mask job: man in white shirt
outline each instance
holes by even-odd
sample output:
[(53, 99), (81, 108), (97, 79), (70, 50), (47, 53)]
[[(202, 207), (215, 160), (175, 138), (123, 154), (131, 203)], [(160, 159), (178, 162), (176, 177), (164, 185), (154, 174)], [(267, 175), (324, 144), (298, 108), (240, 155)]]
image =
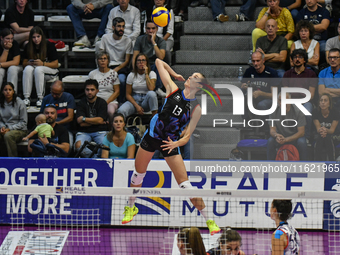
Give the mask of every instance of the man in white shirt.
[(120, 95), (118, 100), (121, 103), (125, 102), (125, 92), (126, 78), (129, 72), (128, 67), (130, 60), (131, 56), (133, 52), (132, 40), (124, 35), (125, 27), (125, 23), (124, 19), (120, 17), (117, 17), (112, 20), (112, 31), (108, 34), (103, 35), (102, 40), (96, 44), (96, 53), (103, 51), (107, 52), (110, 56), (110, 60), (109, 67), (117, 72), (119, 77), (120, 85)]
[(141, 25), (140, 24), (140, 11), (135, 7), (129, 4), (129, 0), (117, 0), (117, 1), (119, 5), (113, 8), (110, 12), (108, 18), (107, 27), (106, 25), (105, 33), (113, 33), (112, 22), (115, 17), (120, 17), (124, 19), (125, 23), (125, 35), (134, 43), (136, 39), (140, 34)]

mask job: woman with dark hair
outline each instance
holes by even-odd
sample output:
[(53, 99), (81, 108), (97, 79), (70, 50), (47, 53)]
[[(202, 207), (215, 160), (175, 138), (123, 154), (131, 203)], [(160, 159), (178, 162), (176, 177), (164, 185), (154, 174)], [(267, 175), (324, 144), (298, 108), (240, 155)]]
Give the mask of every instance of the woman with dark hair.
[(313, 112), (312, 116), (313, 120), (317, 133), (315, 138), (316, 142), (314, 146), (314, 161), (335, 161), (335, 150), (333, 141), (332, 137), (336, 129), (340, 119), (339, 112), (333, 108), (331, 94), (325, 93), (320, 96), (319, 102), (319, 106)]
[(44, 95), (45, 81), (50, 80), (54, 78), (58, 75), (58, 57), (57, 52), (55, 46), (46, 39), (44, 33), (40, 27), (37, 26), (31, 29), (29, 37), (29, 41), (26, 45), (24, 50), (23, 59), (23, 64), (24, 68), (23, 75), (23, 86), (24, 102), (28, 107), (30, 104), (30, 98), (32, 90), (33, 84), (33, 77), (35, 81), (35, 84), (38, 100), (36, 104), (37, 107), (41, 107), (42, 100)]
[(111, 151), (106, 150), (102, 150), (101, 158), (118, 158), (122, 159), (129, 158), (134, 158), (136, 148), (134, 138), (132, 134), (126, 131), (125, 127), (126, 125), (125, 119), (122, 114), (116, 113), (113, 117), (113, 122), (111, 131), (105, 137), (103, 141), (103, 145), (107, 146)]
[(5, 13), (5, 17), (4, 22), (7, 28), (11, 29), (14, 34), (14, 40), (17, 41), (20, 46), (25, 46), (28, 40), (30, 31), (34, 26), (34, 13), (29, 5), (30, 0), (13, 0), (13, 4), (9, 6)]
[[(302, 20), (298, 22), (296, 26), (295, 35), (298, 39), (298, 40), (293, 43), (290, 50), (292, 54), (295, 48), (296, 49), (305, 49), (308, 55), (308, 60), (305, 64), (318, 68), (318, 65), (320, 57), (320, 46), (319, 42), (313, 39), (315, 31), (314, 26), (313, 24), (308, 21), (304, 20)], [(293, 63), (291, 59), (290, 63), (293, 67)]]
[(139, 53), (136, 58), (134, 65), (133, 70), (128, 76), (126, 82), (126, 97), (127, 101), (118, 109), (118, 112), (124, 115), (125, 118), (133, 114), (137, 113), (142, 116), (145, 112), (151, 111), (153, 116), (157, 113), (158, 107), (158, 102), (156, 93), (154, 91), (157, 77), (155, 72), (150, 70), (150, 65), (148, 57), (144, 53)]
[(108, 114), (111, 125), (113, 118), (114, 114), (118, 108), (118, 103), (117, 99), (120, 93), (120, 82), (118, 78), (118, 73), (114, 70), (109, 68), (110, 58), (108, 52), (100, 52), (96, 55), (96, 59), (98, 68), (94, 70), (89, 73), (89, 79), (94, 79), (98, 81), (99, 87), (99, 91), (96, 96), (103, 98), (107, 102), (108, 108)]
[(229, 254), (236, 255), (245, 255), (245, 254), (240, 248), (242, 244), (242, 239), (240, 235), (237, 231), (233, 230), (229, 227), (226, 227), (218, 240), (219, 246), (215, 248), (210, 249), (207, 253), (210, 255), (231, 255)]
[(1, 33), (0, 38), (1, 42), (0, 43), (0, 85), (1, 86), (7, 70), (7, 81), (13, 83), (15, 92), (17, 89), (18, 78), (19, 74), (22, 70), (22, 66), (19, 66), (20, 62), (20, 48), (17, 42), (13, 40), (14, 36), (12, 31), (8, 28), (4, 28)]
[(191, 227), (189, 228), (185, 228), (181, 229), (177, 235), (177, 246), (179, 250), (181, 255), (207, 255), (199, 229), (195, 227)]
[(0, 101), (0, 140), (3, 139), (7, 148), (8, 156), (11, 157), (16, 157), (18, 156), (16, 143), (21, 142), (23, 137), (25, 137), (27, 133), (27, 112), (26, 107), (23, 101), (19, 98), (15, 92), (13, 83), (8, 82), (2, 84), (1, 88)]
[(273, 199), (270, 210), (270, 215), (271, 219), (275, 221), (277, 228), (272, 235), (272, 255), (298, 255), (300, 248), (300, 238), (298, 233), (295, 228), (288, 224), (287, 220), (291, 218), (292, 204), (291, 200), (281, 200)]
[[(192, 74), (185, 82), (183, 91), (171, 80), (171, 76), (180, 81), (184, 81), (183, 76), (175, 72), (170, 66), (160, 59), (156, 59), (156, 65), (161, 79), (166, 89), (166, 98), (160, 113), (154, 115), (150, 122), (149, 128), (144, 135), (137, 153), (135, 163), (135, 169), (132, 175), (130, 187), (142, 187), (143, 181), (147, 171), (147, 168), (156, 150), (160, 151), (171, 170), (178, 184), (181, 189), (193, 189), (188, 177), (185, 165), (179, 150), (180, 147), (188, 143), (189, 139), (196, 127), (201, 115), (201, 108), (196, 98), (196, 93), (198, 93), (207, 82), (203, 74), (197, 72)], [(193, 196), (190, 200), (203, 216), (209, 229), (211, 235), (220, 232), (220, 229), (212, 218), (202, 198)], [(130, 197), (124, 213), (125, 215), (122, 221), (122, 225), (132, 221), (134, 216), (138, 213), (138, 209), (135, 205), (136, 197)]]

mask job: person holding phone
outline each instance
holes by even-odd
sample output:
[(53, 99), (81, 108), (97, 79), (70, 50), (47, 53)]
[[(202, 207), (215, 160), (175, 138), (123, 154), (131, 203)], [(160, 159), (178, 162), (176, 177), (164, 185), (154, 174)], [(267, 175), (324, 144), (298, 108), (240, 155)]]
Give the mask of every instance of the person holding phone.
[(24, 69), (23, 74), (23, 86), (24, 102), (26, 106), (30, 106), (30, 98), (32, 90), (33, 84), (33, 78), (34, 78), (37, 95), (38, 99), (36, 105), (37, 107), (41, 107), (42, 101), (44, 94), (44, 89), (46, 80), (49, 80), (58, 75), (58, 57), (56, 49), (54, 45), (47, 40), (41, 28), (37, 26), (30, 31), (29, 40), (28, 44), (25, 47), (23, 57), (23, 65)]

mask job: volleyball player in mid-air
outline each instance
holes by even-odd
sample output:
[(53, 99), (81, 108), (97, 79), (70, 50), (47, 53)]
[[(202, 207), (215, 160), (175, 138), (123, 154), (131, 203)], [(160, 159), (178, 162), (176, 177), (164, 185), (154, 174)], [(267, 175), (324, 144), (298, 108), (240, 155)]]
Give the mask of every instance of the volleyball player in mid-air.
[[(192, 189), (193, 187), (189, 181), (184, 163), (179, 151), (179, 147), (187, 143), (199, 120), (201, 115), (201, 108), (195, 97), (196, 93), (201, 89), (204, 76), (200, 73), (193, 73), (184, 84), (184, 90), (179, 89), (176, 84), (172, 81), (171, 76), (180, 81), (184, 81), (184, 78), (171, 69), (169, 65), (159, 59), (156, 59), (156, 65), (163, 84), (166, 89), (166, 99), (161, 111), (152, 118), (150, 125), (141, 142), (135, 160), (135, 169), (131, 178), (131, 187), (141, 187), (148, 165), (154, 154), (155, 150), (159, 150), (163, 155), (168, 165), (173, 173), (180, 188), (185, 189)], [(189, 198), (194, 206), (198, 209), (205, 219), (211, 235), (217, 233), (221, 230), (209, 216), (202, 198)], [(134, 204), (136, 197), (130, 197), (124, 213), (125, 215), (121, 224), (129, 223), (138, 212), (138, 208)], [(184, 134), (181, 134), (183, 130)]]
[(298, 255), (300, 248), (300, 238), (298, 233), (295, 228), (288, 224), (287, 221), (291, 216), (292, 204), (291, 200), (280, 200), (274, 199), (271, 206), (270, 213), (271, 218), (275, 221), (277, 228), (272, 235), (272, 255)]

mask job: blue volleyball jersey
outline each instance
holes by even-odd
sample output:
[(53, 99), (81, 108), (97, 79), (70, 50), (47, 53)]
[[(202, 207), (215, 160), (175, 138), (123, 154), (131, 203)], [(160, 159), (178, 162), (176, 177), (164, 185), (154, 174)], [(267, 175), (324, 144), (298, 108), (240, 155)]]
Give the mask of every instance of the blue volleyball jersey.
[(184, 96), (183, 90), (178, 88), (167, 97), (159, 113), (155, 114), (150, 123), (149, 133), (151, 137), (161, 140), (167, 140), (169, 136), (172, 141), (177, 141), (180, 137), (180, 135), (190, 121), (192, 113), (194, 112), (195, 108), (199, 105), (196, 98), (192, 99), (189, 99)]
[[(300, 244), (300, 238), (298, 233), (295, 228), (291, 226), (287, 223), (285, 222), (281, 222), (280, 224), (274, 232), (275, 238), (279, 239), (282, 234), (285, 233), (287, 236), (287, 245), (284, 250), (284, 255), (297, 255), (299, 254)], [(273, 251), (273, 246), (272, 249)]]

